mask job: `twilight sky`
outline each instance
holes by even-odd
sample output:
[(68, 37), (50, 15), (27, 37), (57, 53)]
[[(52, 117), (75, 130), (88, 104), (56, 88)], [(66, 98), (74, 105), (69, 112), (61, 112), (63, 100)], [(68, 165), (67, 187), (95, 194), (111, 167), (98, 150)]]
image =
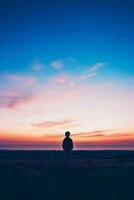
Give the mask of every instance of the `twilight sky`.
[(134, 0), (45, 0), (0, 0), (0, 148), (21, 145), (43, 145), (52, 148), (57, 148), (63, 138), (65, 130), (71, 131), (76, 147), (81, 149), (94, 147), (109, 148), (134, 148), (134, 38)]

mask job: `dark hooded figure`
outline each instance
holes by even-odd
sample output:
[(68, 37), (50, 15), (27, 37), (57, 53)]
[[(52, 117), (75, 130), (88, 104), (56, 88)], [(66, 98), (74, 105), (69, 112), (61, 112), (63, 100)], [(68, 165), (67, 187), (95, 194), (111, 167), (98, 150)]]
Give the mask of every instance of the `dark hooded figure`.
[(62, 146), (63, 149), (65, 153), (65, 159), (66, 161), (70, 161), (71, 157), (71, 152), (73, 149), (73, 142), (71, 138), (68, 136), (70, 136), (70, 132), (68, 130), (66, 133), (65, 131), (65, 136), (66, 136), (63, 141)]

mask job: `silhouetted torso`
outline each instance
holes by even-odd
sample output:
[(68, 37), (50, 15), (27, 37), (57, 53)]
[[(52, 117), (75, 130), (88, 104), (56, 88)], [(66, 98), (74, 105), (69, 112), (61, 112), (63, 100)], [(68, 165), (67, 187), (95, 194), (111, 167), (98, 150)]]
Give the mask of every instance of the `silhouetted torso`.
[(73, 149), (73, 143), (71, 138), (67, 137), (63, 140), (63, 142), (62, 146), (64, 151), (69, 152)]

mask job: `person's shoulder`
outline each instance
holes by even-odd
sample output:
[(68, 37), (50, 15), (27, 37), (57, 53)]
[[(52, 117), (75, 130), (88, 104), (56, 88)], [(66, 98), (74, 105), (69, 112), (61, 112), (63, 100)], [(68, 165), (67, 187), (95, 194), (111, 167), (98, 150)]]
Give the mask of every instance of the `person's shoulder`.
[(70, 141), (73, 141), (71, 140), (73, 139), (69, 138)]

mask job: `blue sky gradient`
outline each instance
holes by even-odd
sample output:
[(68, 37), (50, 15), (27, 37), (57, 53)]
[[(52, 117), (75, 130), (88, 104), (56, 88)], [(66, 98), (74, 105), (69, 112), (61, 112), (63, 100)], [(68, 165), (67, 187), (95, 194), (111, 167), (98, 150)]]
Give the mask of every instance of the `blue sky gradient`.
[(28, 70), (28, 66), (34, 59), (38, 58), (43, 63), (47, 64), (54, 60), (70, 56), (79, 61), (79, 65), (88, 65), (103, 61), (110, 63), (111, 69), (110, 68), (112, 74), (131, 75), (134, 71), (134, 64), (133, 55), (134, 49), (133, 45), (134, 25), (133, 21), (134, 19), (134, 4), (132, 0), (124, 1), (119, 0), (115, 1), (97, 0), (93, 1), (81, 0), (76, 1), (72, 0), (66, 1), (56, 1), (52, 0), (38, 1), (23, 0), (15, 1), (16, 0), (8, 1), (6, 0), (1, 2), (0, 15), (0, 30), (1, 34), (0, 41), (0, 68), (1, 72), (22, 72)]
[(134, 126), (133, 122), (134, 116), (134, 25), (134, 0), (1, 0), (0, 3), (0, 116), (1, 120), (0, 131), (0, 144), (11, 142), (29, 142), (30, 144), (44, 142), (51, 145), (53, 141), (60, 141), (64, 131), (70, 129), (73, 133), (77, 141), (96, 144), (97, 141), (106, 145), (111, 145), (116, 144), (120, 149), (120, 144), (133, 147), (134, 149)]

